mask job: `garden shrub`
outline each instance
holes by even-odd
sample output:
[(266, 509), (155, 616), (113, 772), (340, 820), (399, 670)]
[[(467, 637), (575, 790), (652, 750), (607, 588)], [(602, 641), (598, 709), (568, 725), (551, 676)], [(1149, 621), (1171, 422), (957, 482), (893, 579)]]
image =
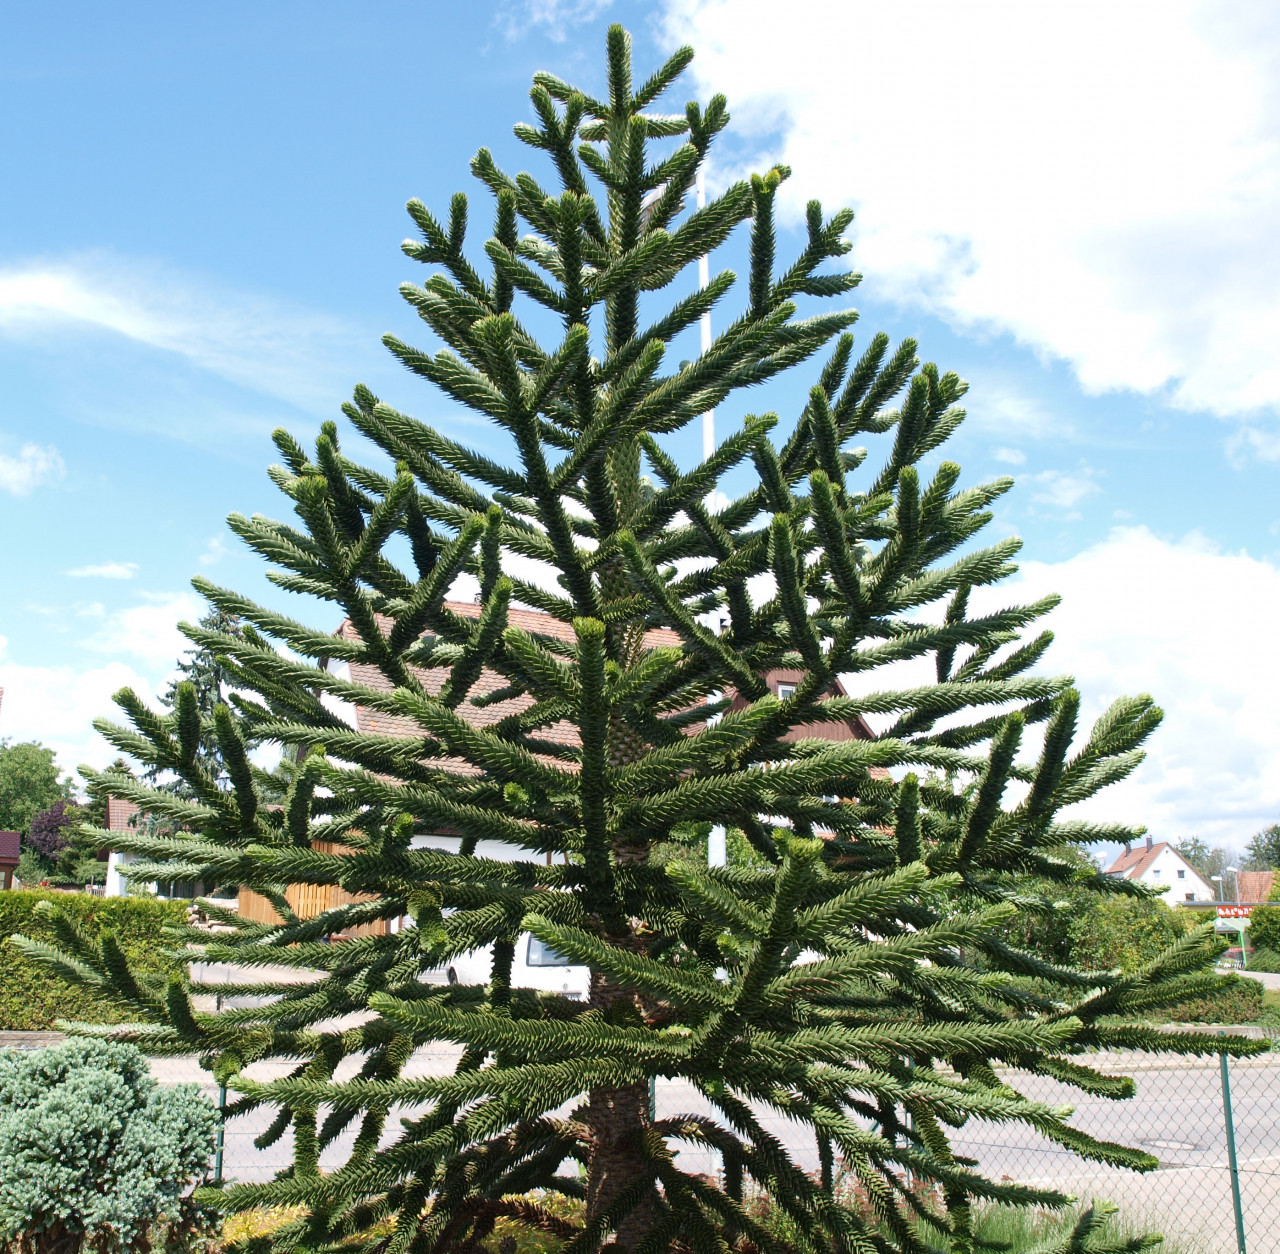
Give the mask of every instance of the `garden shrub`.
[(31, 1254), (73, 1254), (86, 1246), (102, 1254), (134, 1249), (181, 1246), (204, 1226), (205, 1213), (197, 1208), (186, 1192), (206, 1172), (216, 1136), (217, 1111), (192, 1085), (162, 1088), (149, 1076), (147, 1059), (132, 1045), (78, 1037), (48, 1050), (0, 1052), (0, 1236)]
[(1248, 958), (1248, 968), (1252, 971), (1267, 973), (1275, 973), (1280, 972), (1280, 952), (1270, 948), (1258, 948), (1250, 952)]
[(15, 932), (51, 944), (57, 940), (47, 916), (36, 908), (40, 902), (51, 901), (65, 915), (71, 916), (86, 935), (96, 940), (105, 929), (112, 932), (137, 970), (165, 974), (181, 972), (182, 964), (168, 953), (162, 934), (163, 927), (185, 920), (185, 903), (129, 898), (99, 898), (88, 894), (19, 890), (0, 893), (0, 960), (5, 977), (0, 983), (0, 1030), (35, 1030), (52, 1028), (59, 1019), (104, 1024), (122, 1022), (131, 1017), (119, 1005), (61, 979), (47, 967), (27, 959), (9, 939)]
[(1069, 924), (1071, 964), (1088, 970), (1135, 969), (1155, 958), (1189, 931), (1189, 922), (1185, 914), (1170, 908), (1161, 901), (1148, 898), (1113, 897), (1090, 902), (1089, 908), (1076, 915)]
[(1239, 1024), (1256, 1022), (1262, 1014), (1264, 989), (1261, 983), (1246, 976), (1233, 975), (1226, 978), (1225, 987), (1216, 993), (1149, 1012), (1144, 1016), (1148, 1021), (1158, 1023)]
[(1280, 906), (1258, 906), (1252, 910), (1248, 929), (1249, 943), (1256, 949), (1267, 949), (1280, 952)]

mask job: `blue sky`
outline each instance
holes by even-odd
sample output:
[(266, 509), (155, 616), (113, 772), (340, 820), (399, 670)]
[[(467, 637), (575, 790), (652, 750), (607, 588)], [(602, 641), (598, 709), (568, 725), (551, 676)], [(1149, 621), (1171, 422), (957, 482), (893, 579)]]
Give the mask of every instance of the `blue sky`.
[[(0, 558), (0, 734), (54, 744), (67, 766), (107, 755), (88, 724), (122, 683), (157, 692), (182, 645), (173, 623), (199, 612), (187, 582), (195, 572), (278, 602), (255, 559), (239, 552), (223, 522), (227, 512), (283, 511), (265, 472), (275, 425), (309, 436), (361, 379), (391, 402), (473, 442), (487, 436), (393, 364), (377, 342), (384, 331), (423, 340), (396, 286), (424, 275), (398, 251), (411, 195), (443, 209), (481, 144), (518, 169), (532, 157), (510, 137), (537, 68), (598, 84), (604, 28), (613, 19), (629, 24), (642, 67), (687, 38), (701, 53), (677, 100), (725, 89), (736, 121), (714, 175), (790, 162), (789, 231), (805, 198), (856, 205), (859, 335), (917, 336), (923, 356), (970, 379), (969, 420), (949, 451), (971, 479), (1012, 472), (1019, 478), (992, 529), (1026, 538), (1025, 594), (1062, 590), (1052, 668), (1078, 674), (1092, 714), (1121, 692), (1151, 690), (1170, 712), (1148, 766), (1105, 807), (1112, 816), (1149, 822), (1156, 836), (1199, 834), (1238, 845), (1280, 814), (1280, 688), (1272, 642), (1280, 585), (1280, 365), (1280, 105), (1276, 93), (1280, 32), (1268, 5), (1168, 4), (1156, 29), (1139, 6), (924, 5), (898, 15), (872, 3), (795, 2), (780, 26), (751, 0), (678, 0), (646, 5), (579, 0), (461, 4), (295, 4), (12, 6), (3, 19), (0, 140), (10, 193), (0, 201), (0, 522), (7, 540)], [(767, 398), (785, 413), (808, 384), (801, 379)]]

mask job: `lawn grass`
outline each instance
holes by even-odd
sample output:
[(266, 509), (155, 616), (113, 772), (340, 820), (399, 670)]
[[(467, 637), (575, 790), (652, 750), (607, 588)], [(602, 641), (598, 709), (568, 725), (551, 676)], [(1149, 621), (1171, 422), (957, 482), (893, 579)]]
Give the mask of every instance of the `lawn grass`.
[[(1080, 1217), (1081, 1208), (1059, 1211), (992, 1206), (979, 1208), (975, 1216), (975, 1231), (981, 1242), (1007, 1246), (1007, 1254), (1019, 1254), (1052, 1246), (1053, 1239), (1064, 1240)], [(1108, 1248), (1160, 1230), (1161, 1225), (1153, 1218), (1145, 1219), (1121, 1213), (1113, 1217), (1105, 1230), (1105, 1239), (1100, 1241), (1096, 1236), (1090, 1244), (1101, 1244)], [(1153, 1249), (1152, 1254), (1204, 1254), (1201, 1250), (1174, 1239), (1167, 1239)], [(939, 1246), (940, 1253), (949, 1247)]]

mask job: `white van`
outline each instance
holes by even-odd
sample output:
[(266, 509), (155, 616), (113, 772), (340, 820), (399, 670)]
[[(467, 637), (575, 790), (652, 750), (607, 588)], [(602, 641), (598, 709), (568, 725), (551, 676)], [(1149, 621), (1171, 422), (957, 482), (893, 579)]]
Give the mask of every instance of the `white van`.
[[(511, 976), (512, 987), (559, 993), (577, 1000), (586, 1000), (589, 995), (590, 972), (588, 967), (574, 964), (529, 933), (522, 933), (517, 940)], [(446, 967), (430, 973), (425, 977), (428, 982), (444, 982), (477, 985), (487, 984), (491, 978), (492, 950), (486, 947), (458, 956)]]
[[(512, 972), (512, 987), (559, 993), (585, 1002), (589, 995), (590, 976), (589, 967), (575, 965), (528, 933), (522, 933), (517, 940)], [(423, 975), (424, 982), (484, 985), (491, 979), (492, 951), (488, 946), (456, 957), (446, 966)], [(534, 856), (520, 847), (499, 841), (481, 839), (474, 850), (478, 856), (501, 861), (527, 860)], [(412, 838), (411, 848), (436, 850), (457, 853), (461, 843), (457, 837), (438, 835), (419, 835)]]

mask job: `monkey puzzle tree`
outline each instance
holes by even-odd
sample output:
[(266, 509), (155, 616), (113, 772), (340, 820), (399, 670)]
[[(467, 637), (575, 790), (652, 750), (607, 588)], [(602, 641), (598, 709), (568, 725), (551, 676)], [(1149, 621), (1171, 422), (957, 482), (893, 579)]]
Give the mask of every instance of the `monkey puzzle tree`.
[[(334, 607), (315, 629), (200, 580), (196, 585), (242, 632), (186, 631), (223, 660), (254, 739), (279, 741), (298, 762), (283, 806), (265, 806), (236, 721), (223, 706), (203, 721), (189, 686), (163, 716), (121, 692), (132, 730), (103, 725), (111, 743), (188, 784), (192, 800), (107, 772), (93, 782), (174, 821), (175, 835), (126, 835), (116, 843), (150, 859), (135, 874), (241, 882), (272, 900), (283, 921), (186, 934), (212, 960), (308, 968), (312, 983), (269, 985), (271, 1004), (200, 1014), (180, 985), (160, 989), (130, 973), (108, 937), (97, 950), (64, 928), (64, 950), (39, 952), (70, 975), (117, 991), (147, 1024), (130, 1033), (152, 1050), (197, 1051), (240, 1096), (232, 1111), (275, 1110), (268, 1140), (292, 1130), (294, 1167), (272, 1183), (230, 1188), (228, 1204), (304, 1203), (286, 1242), (319, 1249), (364, 1233), (367, 1248), (399, 1252), (474, 1249), (503, 1214), (555, 1231), (571, 1250), (922, 1250), (921, 1215), (969, 1249), (973, 1200), (1062, 1204), (1061, 1193), (990, 1180), (951, 1152), (947, 1129), (970, 1117), (1019, 1122), (1095, 1161), (1150, 1168), (1149, 1155), (1094, 1140), (995, 1072), (1000, 1062), (1113, 1099), (1133, 1090), (1073, 1057), (1098, 1045), (1218, 1051), (1223, 1041), (1109, 1025), (1117, 1014), (1214, 986), (1203, 931), (1126, 976), (1058, 968), (1001, 940), (1013, 912), (1052, 906), (1020, 891), (1028, 876), (1110, 892), (1139, 890), (1083, 869), (1062, 851), (1136, 831), (1057, 815), (1132, 770), (1160, 714), (1147, 697), (1120, 700), (1080, 743), (1070, 681), (1031, 675), (1050, 638), (1021, 636), (1053, 603), (975, 611), (969, 594), (1009, 575), (1017, 541), (971, 545), (1008, 480), (962, 489), (954, 463), (919, 468), (959, 425), (964, 384), (877, 335), (856, 359), (844, 295), (858, 279), (836, 267), (852, 215), (810, 205), (800, 256), (780, 265), (773, 218), (783, 168), (735, 184), (694, 212), (685, 200), (728, 114), (722, 97), (673, 117), (649, 111), (692, 58), (685, 49), (636, 86), (625, 31), (611, 29), (603, 97), (540, 73), (531, 92), (536, 118), (515, 134), (549, 161), (558, 188), (502, 172), (487, 149), (472, 164), (497, 206), (483, 254), (466, 248), (468, 199), (454, 196), (446, 225), (416, 200), (408, 208), (422, 236), (404, 251), (440, 272), (402, 293), (445, 347), (433, 352), (385, 339), (404, 366), (492, 424), (512, 459), (467, 448), (358, 387), (345, 416), (395, 464), (385, 471), (351, 461), (328, 423), (311, 454), (282, 432), (276, 479), (299, 523), (233, 516), (231, 527), (270, 562), (276, 584)], [(682, 467), (665, 439), (748, 387), (805, 365), (826, 349), (800, 413), (785, 428), (774, 414), (748, 415), (703, 463)], [(707, 351), (671, 369), (668, 353), (736, 289), (729, 271), (688, 295), (683, 275), (741, 226), (749, 232), (749, 270), (740, 307)], [(741, 829), (764, 865), (717, 868), (648, 856), (678, 826), (707, 820)], [(513, 946), (524, 931), (592, 972), (586, 1002), (512, 987)], [(481, 946), (493, 952), (486, 985), (424, 983), (421, 975)], [(338, 885), (357, 900), (309, 919), (289, 909), (287, 884)], [(794, 730), (869, 713), (883, 718), (882, 735), (832, 744)], [(692, 1084), (702, 1108), (659, 1119), (649, 1105), (654, 1078)], [(766, 1189), (792, 1220), (788, 1242), (760, 1226), (741, 1202), (751, 1189)], [(876, 671), (911, 658), (933, 664), (933, 682), (876, 692)], [(461, 1047), (450, 1075), (405, 1073), (414, 1050), (434, 1041)], [(353, 730), (321, 699), (332, 695), (391, 719), (396, 733)], [(542, 1187), (583, 1198), (583, 1224), (567, 1224), (522, 1195)], [(768, 1130), (771, 1114), (807, 1129), (815, 1171)], [(681, 1169), (675, 1150), (692, 1141), (719, 1156), (716, 1179)], [(223, 790), (197, 757), (206, 737), (217, 738), (232, 788)], [(831, 1184), (838, 1164), (859, 1182), (867, 1207), (841, 1205)], [(465, 613), (445, 596), (464, 572), (479, 581), (479, 604)], [(343, 1166), (321, 1173), (319, 1153), (349, 1128), (355, 1136)], [(783, 665), (804, 675), (782, 700), (762, 676)], [(249, 1063), (293, 1059), (287, 1078), (249, 1079)], [(545, 613), (546, 631), (512, 625), (516, 602)], [(526, 851), (510, 862), (478, 855), (482, 839)], [(415, 926), (351, 937), (351, 928), (405, 917)], [(421, 847), (415, 836), (454, 835), (456, 853)], [(855, 441), (880, 437), (886, 449), (878, 470)]]

